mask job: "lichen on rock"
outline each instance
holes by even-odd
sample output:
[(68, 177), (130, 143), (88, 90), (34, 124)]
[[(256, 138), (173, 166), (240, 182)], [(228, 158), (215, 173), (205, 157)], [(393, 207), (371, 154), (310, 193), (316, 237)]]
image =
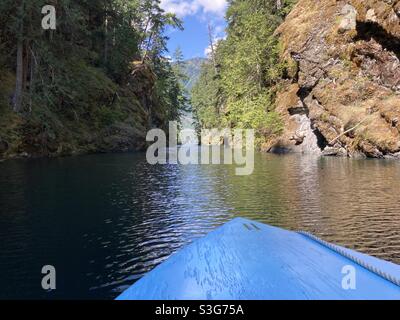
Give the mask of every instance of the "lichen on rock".
[(342, 8), (341, 14), (342, 16), (338, 31), (342, 33), (353, 30), (356, 30), (357, 22), (357, 11), (352, 5), (348, 4)]

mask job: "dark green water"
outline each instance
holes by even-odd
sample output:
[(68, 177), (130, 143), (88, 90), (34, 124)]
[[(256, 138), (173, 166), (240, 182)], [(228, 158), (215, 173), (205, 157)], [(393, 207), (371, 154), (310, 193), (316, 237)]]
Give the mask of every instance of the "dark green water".
[[(310, 231), (326, 240), (350, 247), (400, 264), (400, 162), (385, 160), (356, 160), (332, 158), (320, 159), (294, 155), (284, 156), (257, 154), (254, 173), (249, 176), (235, 176), (234, 166), (182, 166), (176, 165), (152, 166), (147, 164), (143, 153), (133, 154), (97, 155), (48, 160), (8, 161), (0, 164), (0, 298), (113, 298), (147, 272), (181, 247), (236, 216), (242, 216), (294, 230), (300, 229)], [(41, 268), (45, 265), (55, 265), (57, 273), (57, 290), (48, 293), (41, 289)]]

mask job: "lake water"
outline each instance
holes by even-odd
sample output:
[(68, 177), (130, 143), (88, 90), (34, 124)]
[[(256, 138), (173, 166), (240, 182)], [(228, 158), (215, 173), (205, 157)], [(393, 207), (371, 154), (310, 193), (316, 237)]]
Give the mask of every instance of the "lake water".
[[(342, 158), (317, 158), (295, 155), (280, 156), (256, 153), (254, 174), (247, 176), (236, 176), (233, 165), (163, 165), (151, 166), (146, 162), (144, 153), (127, 154), (94, 155), (55, 159), (5, 161), (0, 164), (0, 298), (48, 298), (111, 299), (180, 248), (236, 216), (242, 216), (292, 230), (307, 230), (326, 240), (400, 264), (400, 162), (389, 160), (354, 160)], [(57, 272), (57, 290), (50, 292), (41, 290), (41, 268), (45, 265), (54, 265)]]

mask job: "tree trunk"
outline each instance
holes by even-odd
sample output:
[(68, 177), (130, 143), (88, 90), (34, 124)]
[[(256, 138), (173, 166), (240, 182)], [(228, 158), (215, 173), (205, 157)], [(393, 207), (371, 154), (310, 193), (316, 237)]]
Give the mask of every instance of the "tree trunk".
[(108, 27), (109, 23), (108, 18), (108, 11), (107, 2), (105, 2), (104, 5), (104, 44), (104, 61), (107, 65), (108, 57), (108, 53), (109, 49), (108, 44), (108, 34), (109, 32)]
[(105, 22), (104, 39), (104, 58), (106, 64), (108, 60), (108, 28), (108, 17), (106, 17)]
[(217, 74), (218, 73), (215, 55), (215, 51), (214, 36), (212, 27), (209, 22), (208, 25), (208, 33), (210, 46), (211, 54), (211, 58), (213, 63), (215, 74)]
[(16, 81), (15, 90), (13, 98), (13, 110), (16, 112), (21, 112), (23, 107), (22, 103), (23, 98), (24, 80), (25, 73), (24, 68), (24, 41), (23, 37), (24, 31), (24, 23), (23, 19), (25, 7), (25, 1), (23, 0), (20, 3), (19, 9), (18, 11), (20, 20), (19, 31), (17, 35), (17, 50), (16, 73)]
[(35, 68), (36, 66), (35, 57), (34, 53), (33, 48), (30, 48), (30, 77), (29, 82), (30, 98), (29, 109), (30, 113), (32, 111), (33, 97), (34, 93), (35, 77)]
[(24, 49), (23, 42), (22, 40), (18, 40), (17, 47), (17, 57), (16, 78), (16, 84), (13, 102), (14, 105), (13, 108), (15, 112), (21, 112), (22, 110), (22, 101), (24, 77), (24, 55), (23, 53)]
[(23, 91), (26, 87), (27, 89), (27, 85), (29, 66), (30, 56), (28, 50), (29, 45), (26, 41), (23, 45), (23, 74), (22, 85)]

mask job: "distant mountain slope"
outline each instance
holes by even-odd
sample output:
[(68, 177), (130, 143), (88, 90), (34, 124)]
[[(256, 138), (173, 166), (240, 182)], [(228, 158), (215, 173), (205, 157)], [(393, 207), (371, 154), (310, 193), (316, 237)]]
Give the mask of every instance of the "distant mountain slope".
[(205, 58), (192, 58), (194, 59), (189, 59), (184, 61), (184, 70), (183, 70), (188, 79), (189, 80), (185, 81), (185, 87), (189, 93), (191, 89), (198, 79), (200, 75), (201, 71), (201, 68), (203, 64), (206, 60)]
[[(187, 79), (184, 83), (185, 88), (190, 99), (190, 93), (192, 88), (199, 78), (201, 73), (201, 69), (203, 64), (206, 60), (205, 58), (193, 58), (184, 61), (183, 66), (183, 72), (187, 78)], [(192, 112), (185, 112), (181, 118), (181, 124), (183, 128), (194, 128), (194, 120)]]

